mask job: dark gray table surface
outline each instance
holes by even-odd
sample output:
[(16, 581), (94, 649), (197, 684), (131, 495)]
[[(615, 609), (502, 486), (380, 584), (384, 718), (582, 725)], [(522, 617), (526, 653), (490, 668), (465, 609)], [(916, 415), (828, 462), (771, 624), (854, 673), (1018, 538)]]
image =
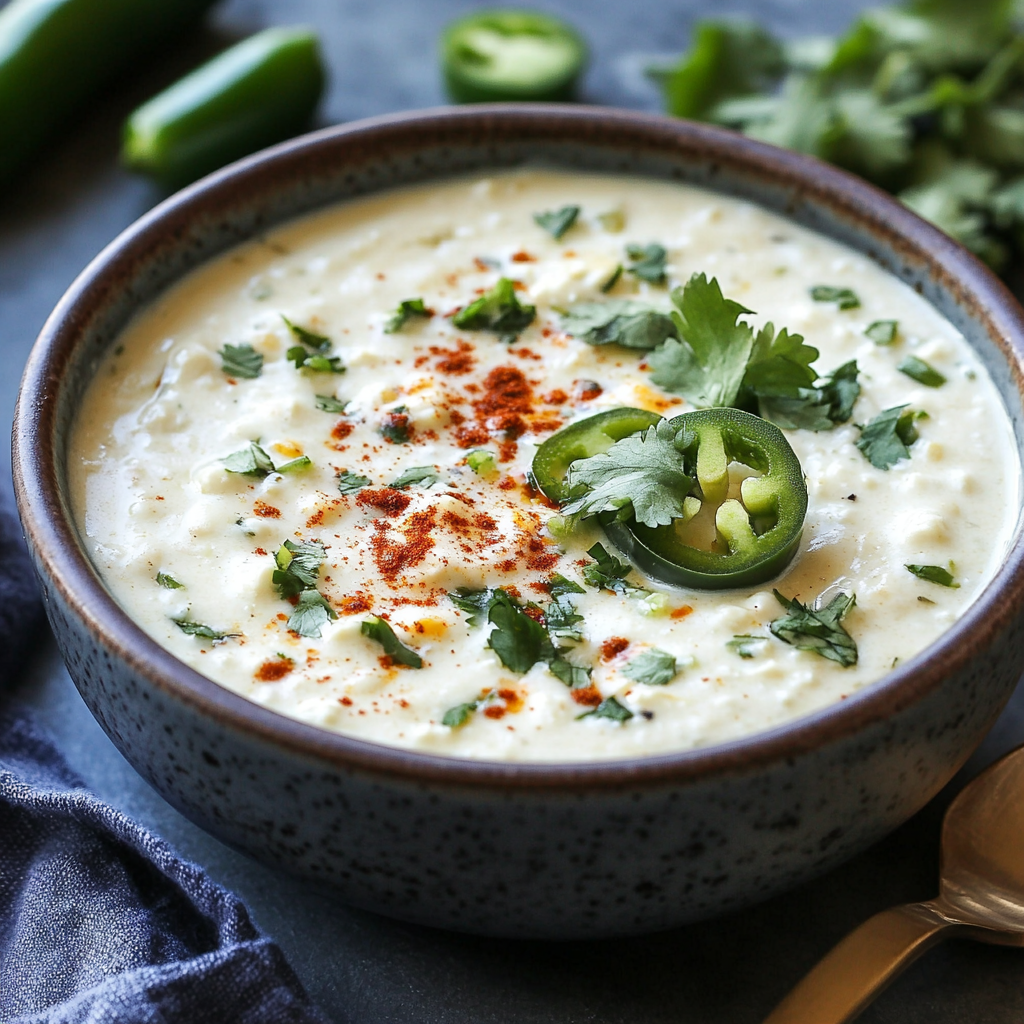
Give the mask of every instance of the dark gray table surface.
[[(313, 997), (335, 1022), (434, 1024), (627, 1024), (755, 1024), (801, 975), (849, 929), (884, 906), (934, 896), (940, 815), (954, 792), (992, 758), (1024, 740), (1024, 692), (1019, 691), (986, 741), (951, 786), (921, 813), (881, 843), (827, 876), (750, 910), (679, 930), (631, 940), (557, 945), (507, 942), (429, 931), (347, 908), (331, 895), (267, 869), (221, 845), (178, 814), (139, 778), (106, 738), (84, 707), (47, 634), (30, 669), (12, 695), (35, 706), (70, 761), (96, 792), (149, 826), (246, 900), (260, 926), (279, 942)], [(443, 102), (434, 53), (439, 30), (451, 17), (481, 5), (465, 0), (230, 0), (217, 9), (211, 28), (101, 101), (0, 198), (0, 420), (11, 421), (21, 366), (45, 317), (75, 275), (102, 246), (161, 198), (151, 186), (120, 171), (115, 162), (120, 123), (133, 106), (231, 38), (273, 23), (309, 22), (321, 31), (333, 77), (322, 115), (325, 123)], [(648, 58), (682, 50), (694, 18), (704, 13), (753, 13), (784, 35), (838, 30), (862, 4), (854, 0), (675, 0), (544, 0), (541, 7), (567, 16), (584, 31), (594, 50), (584, 98), (594, 102), (657, 110), (658, 98), (641, 73)], [(1006, 1024), (1024, 1022), (1024, 952), (952, 942), (930, 953), (863, 1014), (864, 1024)], [(0, 472), (6, 476), (9, 454), (4, 450)]]

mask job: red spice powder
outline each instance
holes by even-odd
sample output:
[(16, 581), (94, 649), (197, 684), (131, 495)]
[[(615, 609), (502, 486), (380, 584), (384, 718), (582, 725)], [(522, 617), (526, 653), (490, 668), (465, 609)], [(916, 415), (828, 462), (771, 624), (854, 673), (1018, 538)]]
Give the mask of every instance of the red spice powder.
[(628, 648), (630, 644), (630, 640), (620, 637), (611, 637), (601, 643), (601, 648), (602, 658), (606, 661), (612, 660)]
[(255, 677), (260, 682), (273, 682), (281, 679), (292, 671), (295, 663), (289, 658), (276, 658), (265, 662), (256, 670)]
[(337, 606), (340, 613), (345, 615), (360, 614), (369, 611), (373, 605), (373, 597), (362, 592), (358, 592), (354, 594), (343, 596)]
[(435, 365), (436, 370), (441, 373), (456, 376), (466, 374), (474, 368), (476, 361), (472, 354), (475, 347), (463, 340), (458, 340), (456, 349), (448, 349), (437, 346), (431, 346), (429, 350), (432, 355), (440, 357)]
[(256, 516), (267, 518), (281, 518), (281, 511), (277, 508), (259, 499), (255, 502), (253, 511)]
[(686, 617), (693, 612), (693, 608), (688, 605), (683, 605), (675, 609), (670, 614), (670, 618), (675, 619), (681, 619)]
[(479, 530), (487, 532), (493, 531), (497, 529), (497, 524), (493, 517), (485, 513), (479, 513), (473, 516), (473, 523)]
[(542, 396), (542, 401), (551, 405), (562, 405), (569, 401), (569, 397), (564, 390), (556, 389)]
[(385, 487), (377, 489), (365, 488), (358, 493), (356, 500), (358, 504), (373, 507), (383, 512), (386, 516), (394, 517), (403, 513), (411, 502), (411, 497), (394, 488)]
[(511, 257), (511, 262), (535, 262), (537, 258), (522, 250), (513, 254)]
[(345, 706), (352, 706), (353, 703), (350, 697), (345, 696), (339, 699), (339, 703)]
[(267, 551), (261, 547), (255, 549), (254, 553), (259, 556), (267, 556)]
[(603, 388), (597, 382), (584, 380), (579, 380), (574, 382), (574, 388), (576, 396), (580, 401), (588, 401), (598, 398), (603, 392)]
[(435, 543), (431, 533), (436, 521), (437, 510), (432, 507), (423, 511), (412, 513), (403, 529), (404, 543), (395, 539), (390, 531), (390, 524), (381, 518), (374, 523), (374, 533), (370, 540), (371, 548), (376, 565), (382, 576), (387, 582), (393, 584), (402, 572), (422, 562)]
[(533, 395), (531, 386), (520, 369), (513, 366), (499, 366), (490, 371), (484, 381), (484, 395), (473, 403), (477, 420), (490, 429), (503, 431), (512, 438), (520, 436), (527, 429), (521, 415), (533, 412)]
[(343, 440), (351, 434), (355, 426), (349, 421), (342, 419), (336, 423), (331, 432), (331, 437), (337, 440)]
[(602, 699), (601, 693), (596, 686), (592, 685), (588, 687), (570, 689), (570, 695), (575, 703), (589, 707), (596, 707), (601, 703)]
[(486, 717), (493, 719), (501, 719), (506, 713), (506, 707), (501, 704), (490, 704), (485, 707), (483, 712)]
[(459, 447), (464, 449), (468, 449), (481, 446), (487, 444), (490, 440), (490, 436), (487, 430), (479, 427), (460, 427), (456, 432), (456, 441)]

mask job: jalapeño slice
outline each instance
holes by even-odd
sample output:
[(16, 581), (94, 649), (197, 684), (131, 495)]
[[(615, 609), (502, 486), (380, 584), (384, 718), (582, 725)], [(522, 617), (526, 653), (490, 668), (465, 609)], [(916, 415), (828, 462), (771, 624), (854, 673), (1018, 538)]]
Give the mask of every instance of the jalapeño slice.
[(452, 100), (459, 103), (519, 100), (544, 101), (571, 99), (587, 58), (587, 48), (580, 36), (568, 25), (559, 19), (530, 10), (500, 9), (475, 12), (457, 20), (446, 28), (441, 41), (442, 64), (447, 90)]
[[(701, 502), (714, 508), (715, 541), (706, 549), (687, 543), (679, 531), (683, 519), (666, 526), (648, 527), (632, 519), (619, 523), (612, 512), (598, 517), (609, 539), (645, 574), (668, 585), (696, 589), (723, 589), (759, 585), (781, 572), (798, 550), (807, 504), (807, 492), (800, 463), (782, 432), (770, 422), (737, 409), (718, 408), (682, 414), (669, 422), (682, 434), (680, 455), (687, 472), (695, 476)], [(568, 496), (564, 481), (570, 463), (611, 446), (597, 447), (603, 436), (613, 441), (628, 435), (627, 424), (636, 423), (636, 430), (644, 429), (660, 418), (640, 410), (618, 409), (580, 422), (552, 436), (538, 451), (533, 465), (538, 484), (548, 497), (563, 503)], [(729, 464), (740, 463), (761, 474), (743, 479), (738, 498), (730, 496)]]
[(655, 425), (663, 418), (658, 414), (635, 408), (620, 407), (587, 418), (572, 424), (551, 436), (539, 447), (532, 464), (532, 471), (538, 488), (549, 498), (561, 504), (569, 498), (566, 476), (571, 463), (605, 452), (617, 441)]

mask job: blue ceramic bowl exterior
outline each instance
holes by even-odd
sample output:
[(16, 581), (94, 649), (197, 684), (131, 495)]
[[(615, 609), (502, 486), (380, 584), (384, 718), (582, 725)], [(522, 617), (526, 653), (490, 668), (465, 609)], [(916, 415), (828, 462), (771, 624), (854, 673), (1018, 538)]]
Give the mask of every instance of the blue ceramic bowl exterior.
[(940, 789), (973, 750), (1000, 711), (1024, 669), (1024, 546), (1019, 528), (1003, 570), (949, 634), (878, 683), (838, 705), (766, 733), (707, 749), (629, 761), (548, 765), (466, 761), (383, 747), (286, 719), (209, 681), (153, 643), (113, 600), (85, 554), (69, 509), (65, 469), (70, 422), (101, 358), (131, 314), (202, 261), (275, 223), (332, 202), (385, 188), (489, 168), (535, 163), (674, 179), (748, 198), (862, 251), (922, 292), (976, 347), (1000, 389), (1024, 451), (1024, 318), (1010, 294), (974, 257), (890, 198), (841, 171), (707, 126), (595, 108), (523, 105), (442, 110), (360, 122), (304, 137), (234, 165), (166, 201), (118, 238), (84, 271), (46, 323), (26, 368), (15, 426), (15, 478), (22, 517), (61, 652), (88, 707), (127, 759), (174, 806), (220, 839), (268, 863), (333, 886), (357, 906), (422, 923), (490, 935), (568, 939), (621, 935), (667, 928), (756, 901), (826, 870), (900, 824)]

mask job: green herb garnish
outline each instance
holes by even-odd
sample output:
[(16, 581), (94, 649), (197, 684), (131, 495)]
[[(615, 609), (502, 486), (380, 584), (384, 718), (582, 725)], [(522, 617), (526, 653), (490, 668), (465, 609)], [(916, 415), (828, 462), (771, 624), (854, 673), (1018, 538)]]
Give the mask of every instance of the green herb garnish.
[(482, 699), (476, 701), (460, 704), (448, 709), (443, 716), (441, 724), (450, 728), (458, 728), (465, 724), (482, 703)]
[(802, 604), (798, 599), (787, 599), (777, 590), (773, 590), (775, 597), (788, 613), (771, 622), (768, 627), (776, 637), (802, 650), (807, 650), (847, 667), (856, 665), (858, 656), (856, 643), (842, 625), (842, 620), (855, 603), (855, 595), (840, 592), (820, 611)]
[(333, 396), (321, 395), (316, 395), (316, 408), (321, 411), (334, 414), (341, 414), (345, 412), (346, 404)]
[(414, 298), (412, 299), (402, 300), (394, 313), (385, 325), (384, 332), (389, 334), (398, 333), (411, 318), (431, 318), (434, 312), (426, 307), (422, 298)]
[(486, 449), (474, 449), (466, 453), (466, 460), (467, 464), (474, 473), (481, 476), (489, 476), (497, 472), (497, 467), (495, 455)]
[(275, 467), (277, 473), (284, 474), (303, 470), (313, 466), (312, 460), (307, 456), (303, 455)]
[(349, 494), (357, 492), (371, 483), (368, 477), (356, 474), (347, 469), (340, 469), (337, 474), (337, 484), (339, 492), (343, 494)]
[(910, 458), (909, 447), (920, 437), (914, 422), (921, 415), (902, 405), (885, 410), (872, 419), (867, 425), (860, 427), (861, 435), (855, 444), (874, 467), (886, 471), (901, 460)]
[(813, 300), (817, 302), (837, 304), (839, 310), (845, 310), (857, 308), (861, 305), (859, 298), (850, 288), (825, 285), (817, 285), (810, 288), (810, 294)]
[(298, 594), (298, 601), (286, 624), (288, 629), (308, 638), (320, 638), (322, 627), (329, 621), (337, 619), (337, 614), (323, 595), (316, 589), (307, 589)]
[(955, 589), (961, 587), (949, 570), (938, 565), (912, 564), (905, 564), (905, 568), (915, 576), (926, 581), (946, 587)]
[(440, 480), (440, 475), (434, 466), (422, 466), (405, 469), (389, 486), (399, 490), (405, 489), (412, 485), (417, 484), (429, 488)]
[(487, 621), (487, 616), (491, 606), (495, 592), (489, 589), (476, 590), (460, 586), (455, 592), (447, 594), (449, 598), (456, 607), (468, 614), (467, 624), (472, 627), (477, 627)]
[(553, 675), (571, 689), (585, 689), (591, 685), (591, 668), (576, 665), (561, 657), (556, 657), (549, 660), (549, 669)]
[(609, 553), (601, 544), (597, 543), (590, 548), (587, 554), (596, 561), (583, 567), (582, 574), (586, 584), (596, 589), (606, 589), (621, 595), (642, 590), (643, 589), (627, 582), (626, 577), (632, 572), (632, 567), (629, 563), (620, 561)]
[(533, 218), (536, 224), (545, 230), (556, 240), (560, 240), (565, 233), (572, 227), (581, 211), (581, 207), (577, 205), (567, 205), (557, 210), (535, 214)]
[(655, 686), (666, 685), (674, 679), (678, 672), (677, 660), (671, 653), (654, 648), (638, 655), (630, 660), (623, 669), (623, 674), (628, 678), (638, 683)]
[(948, 379), (924, 360), (912, 355), (908, 355), (897, 366), (898, 370), (924, 386), (935, 388), (942, 386)]
[(281, 597), (287, 599), (293, 597), (310, 588), (315, 588), (318, 581), (319, 569), (326, 557), (326, 552), (322, 544), (314, 542), (295, 542), (286, 539), (275, 555), (275, 569), (272, 575), (272, 583)]
[(618, 722), (624, 722), (635, 716), (613, 696), (605, 699), (594, 709), (579, 715), (578, 719), (591, 717), (606, 718)]
[(396, 407), (385, 414), (379, 428), (380, 435), (392, 443), (399, 444), (407, 443), (412, 435), (412, 428), (406, 406), (402, 405)]
[(361, 634), (381, 645), (386, 655), (393, 662), (408, 667), (418, 669), (423, 667), (422, 658), (414, 651), (400, 642), (389, 623), (380, 617), (375, 616), (361, 623)]
[(873, 341), (876, 345), (885, 346), (892, 344), (895, 340), (898, 332), (898, 320), (876, 320), (865, 329), (864, 334)]
[(534, 619), (504, 589), (495, 589), (491, 594), (488, 619), (495, 627), (488, 638), (488, 645), (498, 656), (504, 666), (514, 672), (525, 673), (538, 661), (548, 661), (554, 657), (553, 645), (544, 626)]
[(453, 316), (452, 323), (459, 329), (491, 331), (499, 335), (502, 342), (510, 343), (535, 319), (536, 311), (535, 306), (521, 304), (516, 296), (513, 281), (502, 276), (491, 290), (478, 298)]
[(607, 279), (599, 286), (599, 290), (604, 294), (609, 293), (615, 286), (621, 278), (624, 271), (623, 265), (619, 262)]
[(282, 314), (282, 319), (292, 334), (301, 344), (288, 348), (286, 358), (292, 361), (297, 369), (308, 369), (315, 372), (344, 373), (345, 369), (339, 356), (329, 356), (332, 346), (330, 339), (293, 323)]
[(626, 268), (628, 272), (640, 279), (653, 284), (664, 284), (666, 279), (666, 268), (667, 252), (664, 247), (657, 243), (651, 243), (645, 246), (634, 244), (627, 245), (626, 250), (630, 262)]
[(638, 302), (627, 300), (610, 300), (602, 302), (584, 302), (571, 305), (562, 318), (562, 327), (567, 333), (593, 346), (616, 344), (639, 350), (654, 350), (667, 339), (678, 337), (676, 327), (670, 315)]
[(273, 461), (263, 448), (253, 440), (246, 449), (233, 453), (221, 460), (228, 472), (244, 475), (264, 477), (276, 471)]
[(767, 638), (754, 635), (735, 635), (731, 640), (726, 642), (726, 647), (735, 652), (740, 658), (747, 659), (752, 659), (756, 653), (755, 648), (760, 644), (765, 643)]
[(181, 583), (170, 574), (161, 571), (156, 574), (156, 582), (162, 587), (169, 589), (181, 589), (185, 585)]
[(187, 615), (182, 618), (171, 618), (182, 632), (189, 636), (193, 636), (218, 642), (237, 635), (219, 631), (208, 625), (195, 622)]
[(258, 378), (261, 374), (264, 361), (264, 356), (248, 344), (236, 345), (226, 344), (219, 352), (222, 359), (222, 370), (228, 377), (252, 379)]

